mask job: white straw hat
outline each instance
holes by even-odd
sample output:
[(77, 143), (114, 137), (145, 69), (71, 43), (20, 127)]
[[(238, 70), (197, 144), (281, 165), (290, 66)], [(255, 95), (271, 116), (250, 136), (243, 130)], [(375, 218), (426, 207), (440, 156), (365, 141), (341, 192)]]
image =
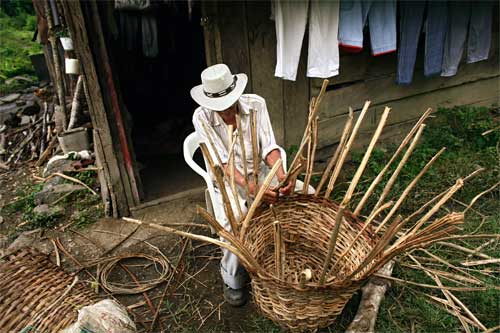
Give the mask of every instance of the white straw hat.
[(202, 84), (191, 89), (191, 96), (199, 105), (215, 111), (222, 111), (228, 108), (236, 102), (243, 93), (248, 80), (247, 75), (242, 73), (240, 74), (232, 75), (227, 65), (223, 64), (216, 64), (205, 69), (201, 74), (201, 78)]

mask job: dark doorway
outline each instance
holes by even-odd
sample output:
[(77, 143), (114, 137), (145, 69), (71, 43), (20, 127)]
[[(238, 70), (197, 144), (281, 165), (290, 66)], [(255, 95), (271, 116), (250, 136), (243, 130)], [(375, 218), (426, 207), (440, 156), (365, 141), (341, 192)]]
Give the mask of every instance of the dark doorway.
[[(113, 42), (112, 60), (117, 69), (122, 98), (127, 110), (126, 122), (131, 134), (138, 167), (142, 182), (145, 202), (154, 199), (204, 185), (202, 179), (191, 170), (185, 162), (182, 153), (183, 140), (193, 129), (191, 118), (194, 110), (197, 106), (190, 96), (190, 88), (200, 83), (200, 73), (206, 66), (203, 35), (203, 29), (200, 24), (201, 10), (199, 2), (152, 2), (154, 7), (148, 11), (113, 10), (118, 36)], [(156, 25), (158, 51), (148, 48), (148, 35), (144, 36), (142, 28), (152, 24)], [(143, 22), (145, 15), (149, 21)]]

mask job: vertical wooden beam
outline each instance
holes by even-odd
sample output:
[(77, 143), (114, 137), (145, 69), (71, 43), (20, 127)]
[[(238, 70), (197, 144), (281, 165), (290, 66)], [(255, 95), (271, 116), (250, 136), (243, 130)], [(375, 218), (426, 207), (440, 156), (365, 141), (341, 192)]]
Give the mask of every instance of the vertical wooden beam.
[(112, 116), (108, 114), (113, 119), (117, 135), (119, 139), (116, 143), (121, 154), (118, 154), (119, 166), (126, 169), (121, 171), (122, 180), (129, 202), (129, 206), (137, 206), (140, 202), (140, 197), (132, 157), (131, 146), (131, 142), (129, 142), (120, 106), (119, 92), (116, 87), (114, 75), (111, 66), (105, 42), (99, 13), (95, 0), (85, 2), (90, 6), (90, 14), (95, 32), (95, 40), (97, 41), (96, 50), (100, 59), (101, 69), (103, 76), (100, 77), (106, 81), (103, 85), (108, 93), (103, 96), (108, 99), (107, 103), (108, 109), (112, 112)]
[(112, 135), (110, 126), (103, 97), (103, 92), (96, 67), (96, 62), (100, 60), (92, 52), (86, 23), (80, 1), (62, 1), (67, 24), (73, 38), (76, 54), (82, 65), (82, 69), (88, 89), (90, 98), (88, 102), (89, 109), (93, 126), (99, 135), (100, 142), (95, 142), (95, 149), (102, 158), (102, 163), (106, 162), (107, 166), (104, 170), (110, 183), (108, 187), (114, 193), (110, 193), (113, 205), (112, 209), (114, 216), (128, 216), (130, 206), (125, 193), (125, 186), (123, 182), (118, 158), (115, 152), (115, 148), (116, 144)]
[(246, 91), (251, 93), (252, 89), (252, 83), (251, 68), (248, 41), (248, 37), (245, 7), (245, 2), (241, 1), (228, 1), (226, 2), (219, 2), (217, 10), (218, 11), (217, 22), (219, 26), (223, 60), (229, 67), (233, 73), (246, 73), (249, 79)]

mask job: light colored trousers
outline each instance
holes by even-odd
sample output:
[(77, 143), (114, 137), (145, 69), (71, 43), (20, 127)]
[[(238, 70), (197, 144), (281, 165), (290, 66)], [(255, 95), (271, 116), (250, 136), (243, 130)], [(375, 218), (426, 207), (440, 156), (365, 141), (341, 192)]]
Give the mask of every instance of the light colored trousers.
[[(221, 275), (225, 284), (234, 289), (239, 289), (244, 286), (246, 277), (245, 271), (239, 261), (238, 257), (227, 249), (222, 248), (223, 256), (221, 260)], [(222, 208), (220, 215), (222, 216), (215, 216), (217, 220), (223, 228), (231, 233), (232, 229), (224, 210)], [(245, 195), (241, 190), (238, 194), (241, 210), (244, 215), (251, 203), (246, 203)], [(230, 189), (227, 185), (226, 190), (228, 194), (236, 220), (240, 219), (234, 198)], [(214, 204), (223, 205), (222, 195), (219, 190), (215, 188), (216, 197), (214, 199)], [(265, 167), (259, 177), (259, 182), (261, 185), (265, 177), (269, 173), (269, 168)], [(303, 185), (302, 181), (297, 181), (295, 187), (295, 192), (302, 191)], [(270, 186), (276, 186), (278, 182), (275, 176)], [(308, 191), (309, 194), (313, 194), (315, 189), (311, 186), (309, 186)], [(226, 241), (223, 237), (221, 241)]]
[(277, 62), (275, 72), (275, 76), (288, 80), (295, 81), (300, 58), (303, 41), (309, 14), (309, 39), (308, 54), (307, 77), (327, 78), (338, 74), (339, 66), (339, 56), (337, 36), (338, 26), (339, 4), (338, 0), (323, 1), (317, 0), (311, 0), (309, 9), (309, 1), (297, 1), (275, 0), (274, 5), (274, 16), (276, 28), (277, 46)]

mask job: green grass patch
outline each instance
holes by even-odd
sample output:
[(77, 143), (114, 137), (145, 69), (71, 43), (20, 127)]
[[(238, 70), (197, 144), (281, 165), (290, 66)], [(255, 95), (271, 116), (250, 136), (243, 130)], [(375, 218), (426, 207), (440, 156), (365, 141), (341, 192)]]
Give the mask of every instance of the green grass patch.
[[(445, 207), (451, 211), (461, 211), (465, 208), (461, 203), (467, 204), (478, 194), (494, 185), (500, 178), (499, 150), (500, 134), (498, 130), (486, 135), (482, 135), (485, 131), (498, 127), (499, 109), (462, 106), (448, 109), (439, 109), (434, 118), (428, 121), (420, 142), (402, 171), (386, 200), (397, 198), (431, 158), (435, 154), (443, 147), (448, 148), (423, 177), (405, 201), (399, 213), (404, 216), (409, 215), (438, 194), (453, 185), (458, 178), (466, 176), (480, 167), (485, 167), (485, 171), (469, 181), (465, 185)], [(428, 295), (445, 298), (440, 291), (416, 287), (393, 285), (383, 302), (377, 322), (376, 331), (385, 332), (451, 332), (461, 331), (462, 327), (457, 318), (431, 302)], [(488, 276), (471, 272), (491, 287), (485, 292), (452, 292), (464, 302), (486, 327), (493, 327), (499, 325), (500, 311), (500, 292), (492, 287), (500, 285), (500, 277), (497, 270)], [(466, 214), (463, 233), (500, 233), (499, 191), (495, 190), (480, 199), (473, 208)], [(356, 190), (353, 209), (372, 181), (389, 160), (397, 146), (374, 149), (369, 163)], [(428, 250), (458, 267), (466, 259), (467, 254), (436, 243)], [(420, 283), (435, 284), (425, 273), (404, 266), (399, 262), (395, 267), (393, 275), (399, 278)], [(365, 206), (363, 213), (367, 214), (376, 202), (389, 178), (400, 160), (396, 160)], [(337, 202), (342, 199), (349, 185), (350, 178), (339, 180), (331, 197)], [(343, 173), (351, 176), (359, 165), (364, 155), (364, 151), (352, 152), (351, 160), (345, 167), (350, 171)], [(481, 251), (491, 257), (500, 258), (500, 243), (497, 241)], [(458, 240), (456, 244), (473, 249), (488, 240)], [(459, 286), (452, 282), (441, 279), (445, 285)], [(410, 260), (402, 259), (402, 263), (411, 264)], [(339, 326), (348, 325), (341, 320)], [(415, 255), (423, 255), (418, 250)], [(443, 209), (441, 214), (447, 213)]]
[(9, 78), (19, 75), (26, 75), (33, 76), (35, 73), (29, 56), (35, 54), (42, 52), (41, 45), (37, 42), (31, 42), (36, 26), (36, 16), (32, 13), (21, 10), (17, 10), (13, 11), (6, 8), (4, 4), (11, 1), (2, 1), (2, 5), (0, 8), (0, 94), (4, 94), (13, 91), (24, 88), (28, 83), (22, 81), (8, 85), (4, 82)]

